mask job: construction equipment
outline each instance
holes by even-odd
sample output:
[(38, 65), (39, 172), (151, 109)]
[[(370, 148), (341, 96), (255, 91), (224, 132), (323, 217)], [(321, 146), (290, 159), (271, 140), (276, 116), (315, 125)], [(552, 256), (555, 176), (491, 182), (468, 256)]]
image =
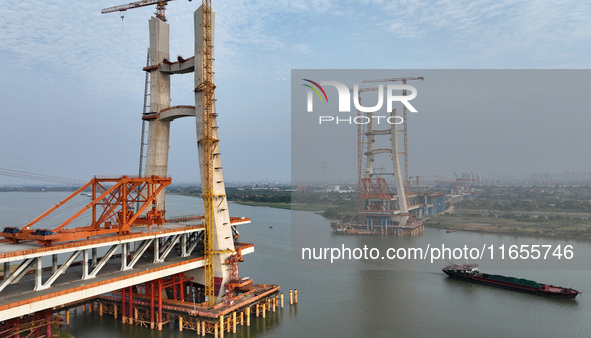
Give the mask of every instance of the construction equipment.
[(203, 0), (202, 5), (202, 49), (203, 53), (202, 60), (202, 83), (195, 88), (195, 92), (201, 91), (203, 107), (203, 138), (198, 141), (202, 146), (204, 151), (203, 158), (204, 180), (202, 184), (203, 191), (202, 195), (204, 203), (204, 249), (205, 289), (205, 294), (211, 307), (215, 304), (214, 266), (213, 257), (215, 253), (213, 232), (214, 230), (214, 184), (213, 180), (214, 174), (214, 151), (219, 140), (213, 138), (213, 133), (215, 126), (214, 95), (215, 87), (213, 80), (214, 75), (213, 68), (213, 29), (211, 0)]
[[(410, 192), (410, 185), (408, 169), (408, 152), (407, 133), (408, 129), (407, 124), (407, 109), (405, 104), (403, 110), (403, 142), (404, 152), (403, 150), (404, 158), (404, 183), (406, 190)], [(409, 81), (414, 80), (418, 80), (423, 81), (425, 77), (401, 77), (397, 78), (391, 78), (381, 79), (365, 80), (361, 83), (368, 83), (391, 82), (401, 82), (405, 84)], [(402, 95), (405, 96), (407, 95), (407, 90), (403, 89)]]
[[(459, 188), (461, 187), (464, 189), (470, 190), (471, 188), (472, 183), (469, 182), (474, 182), (477, 180), (470, 178), (456, 178), (456, 189), (455, 187), (456, 194), (459, 194)], [(463, 183), (463, 182), (467, 182), (468, 183)]]
[[(147, 147), (146, 138), (146, 126), (147, 120), (142, 118), (142, 126), (140, 144), (140, 149), (139, 168), (138, 173), (140, 177), (143, 175), (144, 163), (146, 156), (146, 145)], [(144, 97), (142, 117), (148, 115), (149, 104), (148, 101), (148, 96), (150, 96), (149, 88), (150, 80), (150, 73), (148, 70), (145, 75), (145, 82)], [(146, 62), (146, 67), (150, 67), (150, 51), (148, 47)]]
[(415, 178), (416, 180), (416, 185), (415, 192), (418, 192), (419, 190), (419, 179), (422, 178), (426, 178), (428, 177), (433, 178), (442, 177), (442, 175), (421, 175), (417, 176), (409, 176), (409, 179)]
[[(21, 228), (8, 227), (4, 229), (0, 236), (11, 240), (15, 243), (22, 241), (36, 241), (40, 244), (50, 246), (55, 243), (82, 239), (100, 235), (113, 234), (126, 235), (130, 233), (130, 227), (144, 225), (150, 226), (155, 224), (160, 225), (164, 222), (164, 210), (157, 210), (153, 205), (144, 218), (139, 216), (155, 201), (157, 195), (172, 182), (170, 178), (150, 177), (130, 177), (124, 176), (119, 178), (94, 178), (60, 202)], [(31, 229), (31, 227), (47, 217), (59, 208), (88, 188), (92, 190), (92, 201), (56, 227), (51, 229)], [(87, 210), (91, 210), (92, 217), (90, 226), (69, 228), (64, 229)], [(133, 209), (134, 203), (139, 206), (134, 213)]]
[[(201, 94), (203, 107), (202, 113), (203, 123), (203, 137), (197, 141), (203, 148), (203, 177), (202, 181), (204, 208), (204, 236), (203, 240), (204, 246), (205, 294), (211, 307), (215, 304), (214, 254), (234, 252), (231, 250), (223, 250), (215, 251), (214, 240), (214, 198), (225, 199), (225, 194), (214, 193), (214, 153), (220, 141), (213, 135), (216, 129), (215, 96), (214, 74), (213, 67), (213, 16), (211, 0), (202, 0), (202, 6), (202, 81), (194, 90), (197, 95)], [(157, 10), (156, 17), (166, 22), (164, 14), (165, 6), (169, 0), (146, 0), (103, 9), (102, 13), (116, 12), (150, 5), (157, 4)], [(162, 60), (150, 60), (157, 63)], [(195, 65), (196, 72), (199, 65)], [(167, 63), (167, 59), (161, 62)]]
[(129, 9), (143, 7), (156, 4), (156, 9), (155, 16), (159, 19), (166, 21), (165, 12), (165, 7), (168, 1), (174, 1), (172, 0), (144, 0), (130, 3), (125, 5), (120, 5), (107, 8), (101, 10), (101, 14), (116, 12), (123, 12)]

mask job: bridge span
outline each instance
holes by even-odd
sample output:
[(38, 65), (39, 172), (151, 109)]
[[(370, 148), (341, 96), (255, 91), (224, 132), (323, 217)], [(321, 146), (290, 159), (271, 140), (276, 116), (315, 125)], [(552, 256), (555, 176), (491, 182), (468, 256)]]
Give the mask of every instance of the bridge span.
[[(176, 274), (204, 267), (203, 248), (198, 246), (204, 229), (202, 217), (194, 217), (190, 220), (164, 223), (161, 227), (133, 227), (130, 234), (98, 237), (45, 247), (32, 242), (14, 243), (7, 241), (0, 243), (0, 262), (5, 268), (0, 284), (0, 321), (20, 317), (74, 302)], [(243, 255), (254, 252), (253, 244), (237, 243)], [(249, 218), (231, 218), (232, 225), (251, 223)]]

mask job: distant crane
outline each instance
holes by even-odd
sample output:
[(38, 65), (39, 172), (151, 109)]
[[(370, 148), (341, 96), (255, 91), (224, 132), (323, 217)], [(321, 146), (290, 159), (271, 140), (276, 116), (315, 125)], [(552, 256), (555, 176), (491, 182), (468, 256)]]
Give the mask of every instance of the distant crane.
[(472, 178), (460, 178), (456, 172), (454, 172), (454, 174), (456, 178), (456, 186), (455, 190), (457, 195), (459, 192), (459, 188), (463, 183), (461, 182), (468, 182), (466, 185), (469, 190), (471, 187), (471, 183), (469, 182), (476, 182), (476, 180)]
[(166, 21), (165, 12), (165, 7), (168, 1), (175, 1), (173, 0), (144, 0), (142, 1), (138, 1), (134, 2), (124, 5), (120, 5), (102, 9), (101, 13), (103, 14), (107, 13), (118, 12), (123, 12), (129, 9), (143, 7), (156, 4), (156, 9), (155, 16), (162, 21)]
[(433, 178), (442, 177), (442, 175), (420, 175), (418, 176), (409, 176), (409, 179), (415, 178), (416, 180), (416, 185), (415, 192), (418, 192), (419, 190), (419, 178), (425, 178), (429, 177)]

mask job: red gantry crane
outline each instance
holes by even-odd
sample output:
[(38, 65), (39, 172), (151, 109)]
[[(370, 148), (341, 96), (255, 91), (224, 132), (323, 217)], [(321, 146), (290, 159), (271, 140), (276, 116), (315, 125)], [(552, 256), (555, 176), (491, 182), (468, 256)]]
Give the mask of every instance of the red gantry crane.
[[(0, 235), (16, 243), (20, 241), (36, 241), (40, 244), (50, 246), (55, 243), (85, 239), (100, 235), (113, 234), (128, 235), (132, 226), (146, 225), (150, 226), (154, 224), (161, 225), (164, 221), (164, 210), (158, 210), (153, 205), (157, 195), (167, 186), (171, 183), (171, 178), (149, 177), (130, 177), (124, 176), (119, 178), (95, 178), (38, 217), (21, 228), (11, 227), (6, 227)], [(92, 201), (66, 220), (53, 229), (33, 229), (32, 226), (47, 218), (66, 203), (90, 187)], [(91, 222), (89, 226), (67, 228), (66, 227), (89, 209), (91, 213)], [(134, 211), (133, 205), (138, 205), (138, 209)], [(148, 210), (145, 216), (140, 215)]]

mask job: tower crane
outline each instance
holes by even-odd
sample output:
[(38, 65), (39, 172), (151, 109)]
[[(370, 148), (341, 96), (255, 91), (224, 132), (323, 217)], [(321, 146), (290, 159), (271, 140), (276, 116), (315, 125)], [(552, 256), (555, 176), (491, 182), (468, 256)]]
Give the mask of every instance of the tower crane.
[(133, 2), (125, 5), (120, 5), (107, 8), (101, 10), (102, 15), (103, 14), (115, 12), (122, 12), (135, 8), (143, 7), (156, 4), (156, 11), (155, 16), (159, 19), (166, 21), (165, 12), (165, 7), (168, 1), (174, 1), (172, 0), (144, 0), (140, 1)]
[(442, 175), (420, 175), (416, 176), (409, 176), (409, 179), (415, 178), (416, 180), (416, 185), (415, 192), (418, 192), (419, 190), (419, 180), (420, 178), (424, 178), (428, 177), (433, 178), (442, 177)]

